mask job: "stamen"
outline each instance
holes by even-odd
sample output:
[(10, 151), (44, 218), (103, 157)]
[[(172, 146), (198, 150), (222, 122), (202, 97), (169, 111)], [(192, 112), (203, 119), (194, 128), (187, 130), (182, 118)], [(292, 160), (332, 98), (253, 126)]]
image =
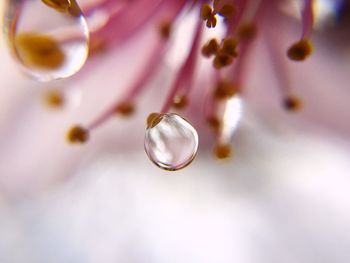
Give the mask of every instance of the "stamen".
[(293, 112), (299, 111), (302, 107), (302, 103), (300, 99), (297, 97), (293, 96), (289, 96), (284, 100), (283, 105), (284, 106), (286, 110)]
[(170, 21), (167, 21), (165, 20), (161, 22), (159, 26), (159, 30), (160, 34), (163, 38), (168, 39), (170, 36), (171, 32), (171, 28), (172, 26)]
[(214, 38), (210, 40), (203, 46), (201, 51), (202, 55), (208, 58), (216, 54), (219, 49), (219, 45), (218, 41)]
[(53, 108), (59, 108), (63, 106), (65, 102), (63, 94), (57, 90), (52, 90), (45, 92), (43, 95), (43, 101), (46, 106)]
[(221, 100), (223, 99), (227, 99), (236, 95), (238, 90), (237, 85), (235, 85), (235, 83), (225, 80), (220, 80), (217, 84), (215, 89), (214, 92), (214, 97)]
[(302, 12), (302, 26), (303, 24), (301, 39), (306, 39), (310, 38), (313, 29), (314, 19), (313, 0), (304, 0), (304, 6)]
[(71, 5), (71, 1), (69, 0), (42, 0), (43, 3), (50, 7), (55, 9), (57, 11), (61, 12), (65, 12), (69, 9)]
[(147, 129), (152, 128), (155, 126), (161, 121), (164, 114), (155, 112), (154, 112), (149, 115), (148, 115), (146, 123), (147, 123)]
[[(109, 18), (107, 22), (102, 28), (95, 32), (92, 32), (91, 39), (98, 38), (103, 39), (110, 44), (115, 43), (125, 43), (125, 41), (135, 33), (143, 29), (145, 24), (149, 22), (156, 17), (163, 14), (165, 8), (167, 8), (168, 21), (172, 21), (179, 15), (187, 1), (176, 1), (154, 0), (152, 1), (133, 1), (133, 4), (127, 5), (117, 12), (112, 14)], [(118, 28), (118, 30), (114, 29)]]
[(213, 61), (213, 66), (217, 69), (222, 69), (222, 68), (232, 64), (233, 60), (233, 57), (227, 54), (222, 52), (218, 52), (215, 57)]
[(313, 48), (311, 43), (309, 39), (311, 35), (313, 27), (314, 22), (313, 1), (314, 0), (304, 0), (304, 6), (302, 12), (302, 30), (301, 39), (297, 42), (295, 43), (288, 49), (287, 54), (290, 59), (294, 61), (303, 61), (307, 58), (312, 54)]
[(125, 117), (127, 117), (131, 115), (135, 112), (135, 108), (133, 103), (129, 101), (126, 101), (119, 104), (116, 109), (116, 113), (117, 113)]
[(235, 39), (231, 37), (226, 37), (222, 42), (220, 47), (215, 39), (212, 39), (204, 45), (202, 49), (202, 53), (204, 56), (209, 58), (210, 56), (215, 55), (215, 57), (213, 61), (213, 64), (216, 69), (220, 69), (227, 66), (232, 64), (234, 58), (238, 57), (238, 52), (236, 51), (237, 43), (236, 39)]
[(237, 40), (231, 37), (228, 37), (224, 39), (222, 49), (219, 51), (230, 56), (234, 58), (236, 58), (238, 56), (238, 52), (236, 50), (237, 44)]
[(213, 151), (214, 156), (218, 159), (225, 159), (229, 158), (232, 154), (231, 146), (228, 144), (223, 144), (219, 143), (215, 145)]
[(211, 6), (207, 4), (203, 4), (201, 8), (201, 12), (200, 14), (201, 18), (205, 21), (209, 19), (211, 16), (213, 12), (213, 10)]
[(69, 130), (66, 137), (68, 141), (69, 142), (73, 144), (81, 144), (86, 142), (89, 138), (89, 131), (81, 126), (79, 125), (75, 125), (77, 126), (74, 126), (70, 129)]
[(106, 121), (111, 117), (115, 115), (115, 113), (121, 106), (135, 101), (136, 96), (140, 93), (145, 85), (151, 78), (153, 74), (158, 67), (158, 65), (161, 61), (161, 56), (166, 43), (164, 39), (160, 39), (158, 43), (154, 48), (153, 52), (150, 55), (149, 59), (140, 75), (128, 90), (128, 92), (124, 98), (118, 101), (113, 104), (102, 114), (89, 125), (87, 126), (89, 130), (93, 130), (102, 124)]
[[(195, 68), (198, 55), (198, 52), (201, 38), (203, 29), (202, 24), (200, 20), (198, 20), (197, 25), (195, 32), (196, 32), (192, 43), (191, 49), (185, 61), (181, 67), (173, 85), (168, 96), (164, 105), (161, 111), (162, 113), (168, 112), (171, 106), (174, 106), (175, 98), (179, 96), (186, 97), (189, 92), (190, 92), (192, 85)], [(186, 103), (182, 103), (182, 106), (185, 106), (187, 104), (187, 100)]]
[(207, 4), (203, 4), (201, 10), (201, 15), (200, 15), (203, 20), (206, 21), (206, 25), (208, 28), (212, 28), (216, 26), (217, 22), (217, 19), (215, 15), (214, 11), (211, 6)]
[(268, 52), (270, 56), (272, 66), (276, 76), (278, 83), (277, 87), (282, 94), (281, 95), (283, 99), (282, 104), (285, 109), (289, 111), (293, 111), (294, 112), (301, 109), (302, 105), (301, 101), (298, 97), (291, 95), (292, 91), (291, 92), (290, 82), (286, 70), (286, 65), (282, 59), (283, 57), (279, 54), (278, 49), (279, 45), (278, 40), (273, 34), (273, 32), (269, 32), (265, 35), (266, 47)]
[(150, 113), (148, 117), (146, 122), (147, 126), (147, 130), (148, 128), (152, 128), (158, 124), (162, 119), (162, 116), (165, 114), (157, 113)]
[(307, 40), (300, 40), (294, 44), (288, 49), (287, 54), (290, 59), (294, 61), (303, 61), (311, 55), (313, 50), (312, 44)]

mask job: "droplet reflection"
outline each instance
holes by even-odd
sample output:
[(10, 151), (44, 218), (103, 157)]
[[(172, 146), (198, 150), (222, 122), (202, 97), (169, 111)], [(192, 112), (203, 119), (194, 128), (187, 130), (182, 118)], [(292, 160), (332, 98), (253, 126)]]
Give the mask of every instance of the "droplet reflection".
[(77, 72), (85, 63), (88, 53), (88, 43), (89, 37), (87, 25), (84, 17), (75, 0), (47, 0), (43, 1), (35, 0), (6, 0), (5, 4), (4, 29), (11, 50), (14, 56), (26, 73), (41, 81), (49, 81), (55, 79), (65, 78), (70, 76)]
[(166, 170), (175, 171), (184, 168), (192, 162), (196, 155), (198, 148), (198, 135), (195, 129), (191, 125), (190, 123), (180, 116), (174, 113), (167, 113), (163, 114), (156, 115), (152, 114), (152, 118), (148, 125), (145, 135), (145, 140), (144, 144), (146, 152), (151, 161), (159, 167)]

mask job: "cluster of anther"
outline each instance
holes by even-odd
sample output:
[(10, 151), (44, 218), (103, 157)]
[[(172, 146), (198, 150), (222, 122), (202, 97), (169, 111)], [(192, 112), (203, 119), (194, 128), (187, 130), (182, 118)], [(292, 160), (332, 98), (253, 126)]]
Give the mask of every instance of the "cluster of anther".
[(238, 55), (238, 53), (236, 49), (237, 45), (237, 40), (231, 37), (228, 37), (223, 40), (221, 44), (220, 45), (216, 39), (212, 39), (207, 42), (202, 48), (202, 52), (203, 56), (208, 57), (214, 56), (213, 64), (216, 69), (220, 69), (226, 66), (231, 65), (233, 61)]
[[(240, 22), (235, 32), (231, 31), (221, 42), (214, 38), (205, 43), (201, 50), (202, 55), (207, 58), (213, 58), (213, 66), (218, 70), (231, 65), (235, 59), (239, 60), (244, 59), (244, 51), (249, 45), (254, 38), (257, 32), (255, 20), (246, 22)], [(225, 1), (214, 0), (212, 5), (206, 4), (202, 4), (200, 18), (205, 21), (207, 27), (212, 28), (216, 26), (218, 21), (218, 15), (224, 18), (225, 23), (230, 24), (236, 12), (235, 6)], [(235, 77), (232, 78), (221, 76), (217, 82), (213, 90), (212, 97), (217, 102), (227, 100), (235, 96), (240, 92), (241, 84)], [(308, 39), (309, 35), (305, 34), (302, 38), (290, 47), (287, 52), (287, 56), (294, 61), (304, 61), (312, 52), (312, 46)], [(75, 143), (83, 143), (88, 139), (90, 128), (86, 129), (80, 126), (74, 126), (68, 133), (67, 137), (70, 142)], [(232, 154), (230, 146), (228, 142), (218, 142), (214, 148), (214, 155), (219, 159), (223, 159), (227, 158)], [(287, 111), (296, 111), (300, 109), (302, 105), (301, 101), (296, 97), (288, 94), (283, 101), (283, 105)], [(223, 120), (213, 112), (207, 119), (208, 123), (218, 135), (223, 127)], [(154, 129), (160, 123), (165, 115), (165, 113), (152, 113), (147, 120), (147, 129)], [(126, 102), (118, 105), (114, 110), (118, 114), (127, 116), (133, 113), (134, 109), (134, 105), (130, 102)], [(188, 104), (188, 100), (187, 96), (180, 93), (173, 96), (173, 102), (172, 106), (177, 109), (181, 109)], [(159, 25), (160, 36), (167, 39), (171, 32), (171, 22), (164, 22)], [(61, 2), (58, 0), (41, 0), (45, 2)], [(305, 24), (309, 26), (312, 24)]]
[(217, 22), (217, 18), (216, 16), (217, 14), (227, 19), (231, 18), (234, 14), (235, 13), (235, 9), (233, 5), (231, 4), (224, 4), (220, 7), (220, 2), (219, 0), (215, 0), (213, 3), (213, 7), (208, 4), (206, 4), (202, 5), (201, 12), (201, 17), (206, 23), (207, 27), (211, 28), (216, 26)]

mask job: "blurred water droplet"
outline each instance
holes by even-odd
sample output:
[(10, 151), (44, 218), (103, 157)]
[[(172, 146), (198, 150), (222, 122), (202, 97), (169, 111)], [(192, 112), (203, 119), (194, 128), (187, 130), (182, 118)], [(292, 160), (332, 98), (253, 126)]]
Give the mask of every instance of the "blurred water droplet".
[(218, 110), (222, 112), (223, 116), (223, 122), (222, 129), (219, 136), (219, 142), (222, 144), (229, 144), (241, 121), (243, 113), (243, 102), (241, 97), (237, 94), (229, 99), (223, 103), (219, 105), (219, 109)]
[(185, 167), (191, 163), (195, 157), (198, 149), (198, 135), (195, 129), (191, 125), (190, 123), (177, 114), (171, 113), (157, 115), (151, 122), (149, 122), (146, 130), (144, 146), (146, 152), (151, 161), (159, 167), (166, 170), (175, 171)]
[(43, 81), (47, 81), (69, 77), (78, 71), (84, 64), (88, 55), (89, 34), (86, 21), (80, 9), (74, 0), (6, 0), (4, 22), (4, 30), (8, 40), (9, 46), (14, 56), (26, 73), (38, 80)]

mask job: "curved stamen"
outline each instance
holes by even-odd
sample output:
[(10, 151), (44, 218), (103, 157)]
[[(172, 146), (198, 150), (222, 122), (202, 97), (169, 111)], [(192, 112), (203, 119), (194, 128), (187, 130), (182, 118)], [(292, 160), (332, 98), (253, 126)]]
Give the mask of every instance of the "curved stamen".
[(190, 51), (185, 61), (181, 67), (171, 90), (161, 111), (162, 113), (168, 112), (171, 107), (174, 103), (175, 96), (187, 96), (191, 90), (194, 74), (196, 63), (198, 56), (200, 43), (203, 29), (202, 22), (198, 20), (195, 32), (196, 32), (194, 37)]
[(141, 92), (145, 85), (151, 78), (158, 67), (161, 61), (161, 59), (165, 45), (164, 39), (160, 39), (160, 40), (155, 47), (151, 53), (149, 59), (140, 75), (128, 90), (128, 92), (122, 100), (118, 100), (117, 102), (113, 104), (102, 114), (95, 120), (87, 126), (89, 130), (95, 129), (106, 121), (115, 114), (118, 107), (126, 102), (130, 102), (135, 100), (136, 96)]
[(304, 6), (302, 12), (302, 30), (301, 39), (306, 39), (310, 38), (313, 29), (314, 21), (313, 1), (314, 0), (304, 0)]

